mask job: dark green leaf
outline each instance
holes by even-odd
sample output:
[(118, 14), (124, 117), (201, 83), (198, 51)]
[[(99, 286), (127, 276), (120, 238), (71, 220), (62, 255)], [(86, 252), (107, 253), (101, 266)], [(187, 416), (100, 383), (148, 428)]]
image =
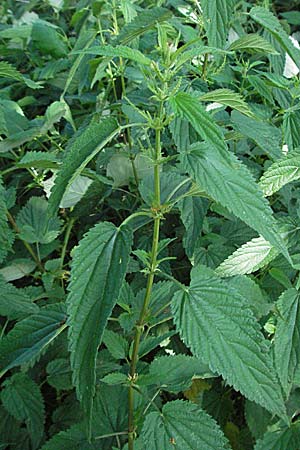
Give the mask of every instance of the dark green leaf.
[(247, 301), (237, 291), (220, 280), (213, 271), (203, 266), (198, 266), (192, 269), (191, 278), (191, 285), (175, 294), (172, 304), (173, 313), (176, 326), (185, 344), (189, 346), (194, 354), (208, 364), (211, 370), (222, 375), (228, 383), (247, 397), (274, 413), (280, 415), (284, 414), (285, 409), (279, 384), (277, 380), (271, 357), (268, 352), (268, 345), (261, 332)]
[(33, 450), (36, 450), (43, 436), (45, 415), (43, 399), (39, 388), (26, 374), (18, 373), (3, 382), (3, 389), (1, 395), (1, 399), (4, 406), (10, 414), (18, 420), (25, 423), (31, 438)]
[(155, 411), (147, 415), (142, 431), (142, 438), (148, 450), (172, 450), (175, 448), (182, 450), (225, 450), (228, 446), (227, 441), (222, 432), (214, 420), (196, 405), (184, 401), (178, 400), (172, 402), (166, 403), (163, 408), (161, 414)]
[(49, 215), (51, 216), (56, 212), (65, 191), (80, 173), (93, 158), (111, 139), (118, 134), (119, 130), (117, 123), (112, 117), (104, 120), (101, 124), (94, 122), (90, 123), (86, 129), (72, 141), (71, 145), (67, 148), (65, 157), (61, 167), (55, 180), (55, 184), (52, 189), (49, 201)]
[(118, 228), (111, 223), (105, 222), (98, 224), (87, 233), (74, 252), (71, 273), (71, 280), (69, 288), (68, 304), (69, 322), (69, 338), (71, 354), (71, 363), (73, 374), (73, 380), (78, 396), (89, 419), (91, 417), (96, 378), (96, 359), (97, 353), (107, 321), (118, 298), (127, 267), (132, 241), (132, 232), (127, 226)]

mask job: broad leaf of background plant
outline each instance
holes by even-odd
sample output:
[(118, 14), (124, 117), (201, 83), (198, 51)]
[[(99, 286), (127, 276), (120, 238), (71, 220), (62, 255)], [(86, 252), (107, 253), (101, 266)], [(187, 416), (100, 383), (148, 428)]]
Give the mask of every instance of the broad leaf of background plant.
[(257, 34), (253, 33), (254, 34), (248, 34), (241, 37), (230, 44), (229, 50), (236, 51), (243, 51), (251, 53), (273, 54), (277, 54), (277, 53), (273, 46), (266, 39), (261, 36)]
[[(114, 446), (118, 446), (118, 442), (115, 436), (104, 437), (107, 435), (125, 431), (127, 426), (127, 403), (128, 389), (121, 386), (115, 386), (111, 387), (102, 383), (95, 397), (95, 402), (92, 421), (92, 442), (88, 444), (86, 433), (86, 428), (83, 422), (72, 426), (67, 430), (59, 433), (52, 437), (40, 450), (111, 450)], [(122, 435), (117, 438), (122, 441)]]
[(229, 384), (248, 398), (263, 406), (270, 411), (283, 416), (285, 409), (280, 388), (268, 349), (268, 345), (263, 336), (253, 314), (244, 298), (236, 290), (219, 279), (213, 271), (204, 266), (198, 266), (192, 269), (190, 287), (176, 293), (172, 303), (172, 309), (176, 326), (185, 344), (192, 350), (193, 354), (207, 363), (212, 371), (221, 374)]
[(254, 272), (260, 268), (263, 267), (273, 260), (279, 254), (278, 250), (262, 237), (258, 237), (251, 240), (240, 247), (232, 254), (228, 258), (224, 260), (216, 270), (217, 273), (222, 276), (230, 276), (246, 274)]
[(300, 421), (292, 424), (289, 428), (281, 424), (271, 427), (269, 431), (267, 431), (263, 438), (257, 442), (254, 449), (257, 450), (272, 450), (299, 450), (300, 434)]
[(289, 388), (293, 382), (295, 371), (300, 362), (300, 314), (299, 293), (296, 289), (292, 288), (285, 291), (280, 297), (277, 303), (277, 307), (279, 312), (277, 316), (277, 324), (275, 334), (274, 346), (275, 364), (279, 377), (285, 392), (288, 392)]
[(249, 171), (232, 153), (223, 151), (218, 154), (216, 147), (206, 144), (200, 143), (192, 146), (189, 151), (181, 154), (181, 158), (184, 168), (188, 173), (196, 182), (200, 188), (204, 190), (217, 201), (227, 208), (235, 215), (255, 230), (284, 254), (289, 259), (286, 246), (278, 232), (277, 224), (272, 214), (272, 210), (262, 194), (254, 179)]
[(118, 134), (119, 130), (117, 123), (113, 118), (108, 118), (99, 123), (93, 122), (88, 125), (86, 129), (72, 140), (70, 145), (66, 148), (66, 154), (53, 186), (49, 200), (49, 215), (52, 216), (58, 208), (64, 193), (67, 188), (74, 180), (92, 159), (111, 139)]
[(284, 114), (283, 129), (284, 137), (290, 151), (299, 147), (300, 147), (300, 135), (299, 131), (300, 123), (300, 110), (296, 110), (298, 111), (287, 112)]
[(103, 46), (98, 46), (90, 47), (84, 50), (73, 52), (76, 54), (78, 53), (106, 56), (113, 58), (114, 57), (119, 57), (131, 60), (143, 65), (149, 66), (151, 63), (151, 59), (147, 58), (143, 53), (136, 49), (133, 49), (129, 47), (121, 45), (114, 47), (110, 45)]
[(256, 143), (271, 159), (276, 160), (282, 156), (281, 148), (280, 144), (282, 139), (282, 134), (280, 130), (274, 126), (269, 124), (266, 122), (248, 117), (246, 117), (238, 112), (234, 110), (231, 115), (231, 120), (232, 118), (234, 128), (242, 134)]
[(250, 17), (262, 26), (271, 33), (274, 38), (278, 41), (284, 50), (285, 50), (298, 66), (300, 69), (300, 50), (295, 47), (282, 27), (279, 21), (271, 12), (266, 9), (262, 7), (257, 6), (250, 9)]
[(172, 450), (175, 448), (179, 450), (224, 450), (228, 448), (228, 442), (216, 422), (198, 406), (187, 401), (177, 400), (175, 401), (166, 403), (163, 407), (161, 414), (155, 411), (147, 415), (142, 431), (142, 437), (145, 447), (149, 450)]
[(208, 204), (207, 200), (202, 198), (196, 197), (187, 197), (178, 203), (181, 219), (185, 227), (186, 231), (183, 238), (183, 243), (188, 257), (190, 258), (193, 256), (197, 240), (200, 236), (202, 231), (203, 221), (207, 212)]
[(206, 364), (203, 364), (201, 360), (197, 358), (183, 354), (180, 354), (172, 356), (161, 356), (157, 358), (150, 364), (149, 371), (149, 384), (156, 384), (160, 386), (160, 388), (168, 391), (177, 393), (188, 389), (192, 383), (193, 377), (198, 378), (210, 378), (215, 376)]
[(246, 116), (253, 117), (253, 114), (250, 109), (248, 105), (244, 100), (240, 94), (233, 91), (229, 89), (217, 89), (206, 93), (200, 96), (200, 101), (207, 101), (216, 102), (229, 107), (238, 111)]
[(78, 397), (81, 402), (89, 420), (91, 416), (96, 378), (96, 359), (97, 353), (107, 321), (118, 298), (120, 289), (126, 272), (132, 241), (132, 231), (124, 225), (118, 228), (111, 223), (105, 222), (98, 224), (87, 233), (75, 250), (71, 268), (71, 280), (69, 288), (68, 304), (69, 322), (69, 338), (71, 354), (71, 364), (73, 372), (73, 381), (76, 387)]
[(158, 7), (154, 8), (143, 10), (129, 23), (124, 26), (119, 34), (116, 39), (116, 42), (120, 44), (127, 45), (133, 40), (155, 27), (156, 24), (164, 22), (168, 20), (172, 17), (171, 11), (165, 8)]
[(13, 320), (38, 312), (39, 310), (38, 306), (31, 301), (30, 297), (26, 294), (24, 290), (16, 288), (13, 284), (6, 283), (0, 275), (0, 290), (1, 294), (0, 299), (0, 316), (5, 316), (11, 320)]
[(43, 436), (45, 415), (43, 397), (37, 384), (33, 381), (25, 373), (18, 373), (3, 382), (3, 389), (1, 393), (1, 399), (4, 406), (9, 413), (18, 420), (25, 423), (31, 438), (32, 446), (33, 450), (37, 448)]
[(56, 215), (49, 217), (47, 215), (48, 202), (43, 197), (31, 197), (24, 207), (20, 211), (17, 217), (16, 222), (20, 233), (20, 237), (27, 242), (32, 243), (37, 243), (46, 244), (51, 242), (59, 235), (61, 222)]
[(41, 308), (39, 312), (17, 323), (14, 327), (0, 342), (0, 377), (8, 370), (19, 365), (32, 364), (37, 361), (47, 348), (50, 343), (66, 328), (65, 322), (66, 316), (63, 304), (52, 304)]
[(6, 217), (7, 210), (5, 200), (5, 191), (2, 183), (2, 179), (0, 176), (0, 264), (6, 257), (8, 252), (11, 248), (13, 241), (13, 235), (8, 225), (7, 215)]
[(300, 178), (300, 151), (298, 150), (287, 154), (286, 156), (279, 160), (274, 162), (266, 171), (260, 179), (259, 181), (259, 185), (263, 192), (265, 196), (269, 196), (275, 193), (285, 185)]
[(234, 8), (237, 1), (235, 0), (201, 0), (201, 6), (203, 10), (204, 20), (204, 25), (206, 32), (209, 44), (214, 47), (220, 48), (224, 48), (226, 41)]

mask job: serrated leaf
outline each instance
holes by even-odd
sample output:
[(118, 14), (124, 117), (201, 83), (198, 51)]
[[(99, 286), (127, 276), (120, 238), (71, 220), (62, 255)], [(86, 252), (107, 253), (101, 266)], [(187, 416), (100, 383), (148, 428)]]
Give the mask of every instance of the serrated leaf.
[(163, 408), (161, 413), (156, 412), (152, 412), (146, 416), (142, 432), (142, 437), (145, 447), (149, 450), (172, 450), (177, 447), (180, 450), (224, 450), (228, 448), (227, 440), (216, 422), (198, 406), (187, 401), (178, 400), (166, 403)]
[(241, 37), (230, 44), (229, 50), (236, 51), (245, 51), (251, 53), (260, 53), (267, 54), (265, 53), (277, 55), (278, 54), (272, 45), (266, 39), (261, 36), (257, 34), (253, 33), (254, 34), (248, 34)]
[(0, 78), (3, 78), (2, 77), (11, 79), (25, 83), (27, 86), (33, 89), (39, 89), (43, 87), (38, 83), (37, 83), (30, 79), (25, 77), (13, 66), (9, 63), (5, 61), (1, 61), (0, 64)]
[(47, 215), (48, 202), (43, 197), (31, 197), (24, 207), (20, 211), (17, 217), (16, 221), (19, 231), (20, 238), (27, 242), (32, 243), (37, 243), (46, 244), (51, 242), (59, 235), (61, 222), (56, 215), (49, 217)]
[(300, 110), (289, 112), (284, 113), (283, 128), (284, 137), (290, 151), (300, 147), (300, 137), (299, 133), (300, 121)]
[(39, 312), (17, 323), (14, 327), (0, 342), (0, 377), (10, 369), (20, 365), (33, 364), (47, 348), (52, 341), (66, 328), (66, 316), (63, 304), (53, 304), (41, 308)]
[(100, 444), (94, 443), (88, 443), (84, 424), (75, 424), (65, 431), (62, 431), (56, 434), (48, 441), (41, 447), (41, 450), (59, 450), (57, 449), (66, 450), (100, 450)]
[(49, 200), (49, 215), (52, 216), (56, 211), (66, 190), (80, 173), (99, 151), (101, 151), (106, 144), (118, 134), (119, 130), (117, 123), (113, 118), (108, 118), (99, 123), (91, 122), (83, 132), (74, 138), (66, 150), (66, 154), (56, 178)]
[(13, 234), (8, 225), (6, 204), (5, 199), (5, 190), (2, 183), (2, 179), (0, 176), (0, 263), (3, 262), (6, 257), (8, 252), (11, 248), (13, 241)]
[(203, 101), (216, 102), (229, 107), (238, 111), (246, 116), (253, 117), (253, 114), (249, 108), (249, 107), (240, 94), (229, 89), (217, 89), (206, 93), (200, 96), (200, 100)]
[(73, 388), (71, 377), (72, 379), (72, 374), (70, 364), (68, 359), (62, 358), (58, 358), (51, 361), (47, 364), (47, 382), (53, 387), (59, 390), (69, 390)]
[(279, 42), (281, 46), (289, 55), (294, 61), (299, 68), (300, 66), (300, 50), (295, 47), (292, 43), (287, 34), (282, 27), (278, 19), (269, 11), (263, 7), (255, 6), (250, 11), (249, 16), (254, 20), (262, 26), (271, 33), (274, 38)]
[(272, 245), (262, 237), (258, 237), (251, 240), (243, 245), (238, 249), (224, 261), (223, 261), (215, 271), (220, 275), (224, 277), (247, 274), (257, 271), (259, 268), (263, 267), (273, 260), (280, 253)]
[(261, 120), (254, 119), (249, 117), (246, 117), (238, 112), (232, 111), (231, 117), (235, 129), (248, 138), (254, 141), (272, 160), (276, 160), (282, 156), (281, 147), (280, 142), (281, 144), (282, 137), (280, 129)]
[(281, 424), (276, 425), (272, 427), (269, 431), (267, 431), (263, 438), (256, 443), (254, 450), (264, 450), (268, 449), (277, 450), (299, 450), (300, 434), (300, 423), (299, 421), (292, 424), (289, 428)]
[(126, 359), (128, 352), (128, 344), (125, 338), (118, 333), (116, 333), (110, 330), (106, 329), (104, 332), (103, 337), (103, 342), (113, 357), (117, 359)]
[(0, 316), (7, 316), (8, 319), (13, 320), (17, 319), (30, 314), (37, 313), (39, 310), (38, 306), (31, 301), (30, 297), (26, 294), (24, 290), (16, 288), (13, 284), (6, 283), (2, 277), (0, 277), (0, 290), (1, 294), (0, 299)]
[(227, 37), (235, 5), (237, 3), (236, 0), (201, 0), (201, 6), (203, 10), (204, 21), (204, 25), (208, 39), (209, 45), (220, 48), (223, 48), (226, 42)]
[(286, 156), (279, 160), (274, 162), (266, 171), (260, 179), (259, 181), (259, 185), (265, 196), (271, 196), (285, 185), (300, 178), (300, 151), (295, 151), (293, 152), (289, 152)]
[(256, 320), (245, 299), (234, 289), (218, 278), (213, 271), (204, 266), (198, 266), (192, 269), (191, 278), (191, 283), (189, 287), (175, 294), (172, 304), (172, 309), (176, 326), (185, 344), (192, 350), (193, 354), (208, 364), (211, 370), (223, 376), (227, 382), (249, 399), (254, 401), (272, 412), (281, 416), (285, 414), (285, 409), (281, 392), (267, 344)]
[(16, 165), (20, 168), (32, 168), (30, 167), (37, 168), (48, 169), (57, 168), (59, 165), (59, 163), (56, 156), (52, 154), (47, 152), (35, 151), (28, 151), (21, 159)]
[(182, 354), (171, 356), (162, 356), (157, 358), (150, 364), (149, 371), (149, 375), (152, 382), (159, 385), (161, 388), (171, 392), (177, 393), (188, 389), (192, 383), (192, 378), (210, 378), (216, 375), (210, 371), (207, 365), (203, 364), (202, 361), (194, 357)]
[(201, 234), (204, 219), (207, 212), (208, 204), (207, 200), (202, 198), (196, 197), (185, 197), (178, 205), (180, 212), (181, 219), (185, 227), (186, 231), (183, 238), (183, 244), (186, 251), (188, 257), (191, 258), (194, 253), (196, 244)]
[(155, 27), (156, 24), (164, 22), (168, 20), (172, 17), (172, 12), (168, 9), (159, 7), (155, 7), (150, 9), (141, 11), (132, 21), (124, 26), (119, 34), (116, 39), (116, 42), (120, 44), (127, 45), (132, 41), (143, 34)]
[(131, 48), (123, 45), (119, 45), (115, 47), (108, 45), (103, 46), (97, 46), (91, 47), (87, 49), (79, 51), (75, 51), (74, 54), (81, 54), (79, 53), (87, 54), (105, 56), (112, 57), (120, 57), (131, 60), (140, 64), (148, 66), (151, 64), (151, 59), (147, 58), (143, 53), (136, 49)]
[(288, 392), (293, 382), (296, 369), (300, 363), (300, 307), (299, 300), (300, 294), (296, 289), (292, 288), (283, 292), (276, 304), (279, 312), (277, 318), (277, 322), (274, 341), (274, 345), (275, 365), (281, 382), (285, 392)]
[(37, 448), (43, 436), (45, 415), (43, 399), (38, 385), (31, 380), (25, 373), (18, 373), (3, 382), (3, 389), (1, 393), (1, 398), (3, 405), (10, 414), (18, 420), (26, 423), (27, 428), (31, 438), (33, 450)]
[(272, 214), (272, 210), (264, 198), (252, 175), (246, 167), (232, 153), (223, 151), (218, 154), (215, 147), (201, 143), (192, 146), (189, 151), (181, 155), (181, 160), (185, 169), (195, 180), (199, 187), (204, 190), (213, 198), (227, 208), (231, 212), (260, 234), (273, 245), (278, 249), (289, 259), (285, 244), (278, 232), (277, 224)]
[(189, 94), (180, 91), (176, 96), (171, 98), (170, 101), (172, 107), (176, 114), (183, 118), (188, 120), (194, 128), (198, 134), (210, 144), (213, 145), (221, 152), (227, 151), (226, 144), (220, 129), (211, 118), (210, 114), (205, 111), (198, 100)]
[(31, 38), (34, 45), (41, 53), (46, 55), (50, 55), (55, 58), (60, 58), (65, 56), (68, 52), (68, 47), (66, 43), (63, 39), (61, 35), (56, 31), (56, 29), (46, 22), (39, 20), (33, 21), (32, 27)]
[(95, 391), (96, 373), (96, 359), (97, 353), (107, 321), (118, 298), (126, 271), (131, 249), (132, 237), (132, 230), (125, 226), (118, 228), (111, 223), (104, 222), (98, 224), (87, 233), (75, 250), (71, 268), (71, 281), (69, 287), (69, 295), (67, 300), (69, 317), (69, 342), (71, 353), (71, 365), (73, 373), (73, 382), (76, 387), (78, 397), (81, 402), (89, 420), (91, 416)]

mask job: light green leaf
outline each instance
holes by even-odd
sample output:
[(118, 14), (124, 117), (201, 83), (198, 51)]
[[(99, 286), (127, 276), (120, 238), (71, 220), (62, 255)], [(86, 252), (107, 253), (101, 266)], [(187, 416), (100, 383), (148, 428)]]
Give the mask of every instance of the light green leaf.
[(192, 350), (193, 354), (208, 364), (211, 370), (223, 376), (227, 382), (249, 399), (254, 401), (272, 412), (281, 416), (285, 414), (285, 409), (280, 388), (268, 349), (268, 345), (246, 300), (238, 292), (218, 278), (213, 271), (204, 266), (198, 266), (192, 269), (191, 278), (191, 285), (175, 294), (172, 304), (172, 309), (176, 326), (185, 344)]
[(252, 175), (246, 167), (232, 153), (223, 151), (218, 154), (215, 147), (203, 143), (199, 143), (192, 146), (189, 151), (181, 155), (183, 166), (192, 178), (194, 178), (199, 187), (205, 191), (213, 198), (227, 208), (231, 212), (255, 230), (285, 255), (289, 259), (286, 247), (281, 237), (278, 233), (277, 224), (272, 214), (272, 210), (267, 202), (264, 198)]
[(0, 274), (7, 282), (17, 280), (22, 278), (28, 275), (35, 269), (36, 265), (36, 264), (32, 259), (20, 258), (11, 261), (6, 265), (0, 269)]
[[(258, 237), (244, 244), (225, 260), (220, 265), (216, 270), (218, 274), (224, 277), (238, 275), (249, 274), (265, 266), (278, 256), (279, 252), (278, 250), (262, 237)], [(295, 223), (293, 220), (289, 221), (285, 220), (280, 222), (279, 227), (279, 233), (281, 237), (286, 244), (287, 248), (296, 244), (299, 240), (298, 233), (298, 223)]]
[(32, 446), (33, 450), (37, 449), (43, 436), (45, 416), (44, 405), (43, 399), (38, 385), (31, 380), (25, 373), (17, 373), (3, 382), (3, 389), (1, 393), (1, 398), (3, 405), (8, 412), (19, 421), (25, 422), (27, 428), (31, 438)]
[(63, 304), (53, 304), (41, 308), (39, 312), (17, 323), (14, 327), (0, 342), (0, 377), (10, 369), (22, 365), (28, 364), (33, 365), (45, 351), (49, 345), (66, 327), (65, 323), (66, 317)]
[(13, 284), (5, 283), (3, 278), (0, 276), (0, 290), (1, 294), (0, 299), (0, 316), (7, 316), (10, 320), (14, 320), (30, 314), (37, 313), (39, 310), (38, 306), (34, 304), (25, 292), (21, 289), (16, 288)]
[(53, 26), (48, 25), (47, 23), (43, 21), (38, 20), (33, 23), (32, 28), (31, 38), (34, 45), (42, 54), (54, 56), (52, 57), (56, 58), (60, 58), (68, 54), (68, 47), (65, 41), (62, 37), (56, 30)]
[(276, 160), (282, 156), (281, 147), (282, 136), (280, 129), (266, 122), (248, 117), (246, 117), (238, 112), (232, 111), (231, 117), (235, 129), (248, 138), (254, 141), (271, 159)]
[(110, 58), (116, 57), (120, 57), (134, 61), (139, 64), (149, 66), (151, 63), (151, 59), (147, 58), (143, 53), (136, 49), (131, 48), (123, 45), (119, 45), (115, 47), (108, 45), (103, 46), (95, 46), (84, 50), (72, 52), (75, 54), (87, 54), (105, 56), (112, 57)]
[(258, 237), (251, 240), (240, 247), (224, 261), (219, 266), (216, 271), (220, 276), (227, 277), (252, 273), (263, 267), (273, 260), (279, 253), (276, 248), (262, 237)]
[(142, 437), (145, 447), (149, 450), (172, 450), (175, 448), (179, 450), (224, 450), (228, 448), (228, 442), (216, 422), (207, 414), (196, 405), (186, 401), (177, 400), (175, 401), (166, 403), (163, 408), (161, 413), (156, 412), (152, 412), (146, 417), (142, 431)]
[(64, 193), (67, 188), (94, 157), (111, 139), (118, 134), (119, 130), (117, 123), (113, 118), (107, 118), (100, 123), (92, 122), (88, 126), (82, 133), (78, 135), (72, 140), (70, 145), (66, 148), (66, 154), (61, 167), (55, 180), (54, 188), (52, 188), (51, 195), (49, 199), (49, 215), (52, 216), (58, 208)]
[(211, 91), (200, 96), (200, 100), (203, 101), (216, 102), (229, 107), (235, 109), (249, 117), (253, 117), (253, 114), (249, 108), (249, 107), (240, 94), (233, 91), (229, 89), (216, 89), (218, 90)]
[(56, 156), (52, 154), (47, 152), (37, 151), (27, 151), (21, 159), (16, 165), (20, 168), (29, 168), (34, 167), (32, 168), (50, 169), (54, 169), (59, 166), (59, 162)]
[(299, 450), (300, 434), (300, 421), (294, 423), (293, 422), (289, 428), (280, 423), (270, 428), (266, 433), (263, 438), (256, 443), (254, 450), (265, 450), (269, 449), (276, 450)]
[(5, 61), (1, 61), (0, 64), (0, 78), (7, 78), (22, 82), (26, 84), (29, 87), (33, 89), (39, 89), (43, 87), (38, 83), (37, 83), (30, 79), (25, 77), (13, 66), (9, 63)]
[(278, 301), (277, 306), (279, 313), (277, 317), (277, 324), (275, 334), (274, 346), (275, 364), (279, 377), (285, 392), (288, 392), (293, 382), (296, 369), (300, 363), (300, 314), (299, 293), (296, 289), (292, 288), (283, 292)]
[(155, 8), (147, 9), (142, 11), (129, 23), (124, 26), (121, 31), (119, 35), (117, 36), (116, 41), (119, 44), (128, 45), (132, 41), (143, 34), (155, 27), (156, 24), (164, 22), (168, 20), (172, 17), (172, 13), (169, 9), (158, 7), (153, 7)]
[(294, 61), (300, 68), (300, 50), (295, 47), (282, 27), (279, 21), (271, 12), (266, 9), (262, 7), (257, 6), (250, 9), (250, 17), (271, 33), (274, 38), (279, 42), (281, 46), (289, 55)]
[(241, 37), (230, 44), (229, 50), (236, 51), (245, 51), (251, 53), (255, 53), (272, 54), (276, 55), (278, 54), (272, 45), (266, 39), (261, 36), (257, 34), (253, 33), (254, 34), (248, 34)]
[(208, 39), (209, 45), (220, 48), (224, 48), (228, 34), (229, 29), (236, 2), (236, 0), (201, 0), (201, 6), (203, 10), (204, 21), (204, 25)]
[(13, 234), (8, 225), (6, 204), (5, 199), (5, 192), (2, 181), (2, 179), (0, 176), (0, 263), (3, 262), (6, 257), (9, 250), (11, 249), (13, 241)]
[(75, 249), (71, 269), (71, 280), (69, 288), (69, 295), (67, 300), (69, 317), (69, 338), (71, 354), (71, 365), (73, 373), (73, 382), (76, 387), (78, 397), (90, 421), (95, 391), (96, 373), (96, 359), (97, 353), (107, 321), (118, 298), (127, 267), (131, 250), (132, 234), (131, 230), (125, 226), (118, 228), (111, 223), (105, 222), (98, 224), (88, 232)]
[(259, 181), (259, 185), (265, 196), (271, 196), (285, 185), (300, 178), (300, 151), (298, 150), (287, 154), (286, 156), (279, 160), (274, 162), (266, 171), (263, 175)]
[(60, 221), (56, 216), (48, 217), (47, 214), (48, 203), (43, 197), (31, 197), (25, 206), (21, 210), (18, 215), (16, 221), (19, 230), (19, 234), (22, 239), (30, 243), (37, 243), (46, 244), (51, 242), (59, 235), (60, 229)]

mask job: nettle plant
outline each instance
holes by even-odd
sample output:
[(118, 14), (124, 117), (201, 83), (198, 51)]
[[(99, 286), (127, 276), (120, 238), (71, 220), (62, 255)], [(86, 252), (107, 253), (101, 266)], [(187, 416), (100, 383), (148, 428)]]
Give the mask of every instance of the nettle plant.
[(299, 450), (300, 446), (300, 285), (299, 204), (300, 152), (300, 92), (298, 74), (300, 51), (289, 37), (299, 22), (298, 12), (281, 11), (281, 23), (265, 3), (261, 6), (233, 0), (167, 1), (156, 5), (146, 1), (48, 2), (29, 2), (29, 6), (4, 4), (0, 36), (3, 59), (0, 63), (1, 182), (0, 187), (1, 326), (0, 359), (1, 392), (0, 449), (84, 450), (109, 449), (186, 450), (256, 449)]

